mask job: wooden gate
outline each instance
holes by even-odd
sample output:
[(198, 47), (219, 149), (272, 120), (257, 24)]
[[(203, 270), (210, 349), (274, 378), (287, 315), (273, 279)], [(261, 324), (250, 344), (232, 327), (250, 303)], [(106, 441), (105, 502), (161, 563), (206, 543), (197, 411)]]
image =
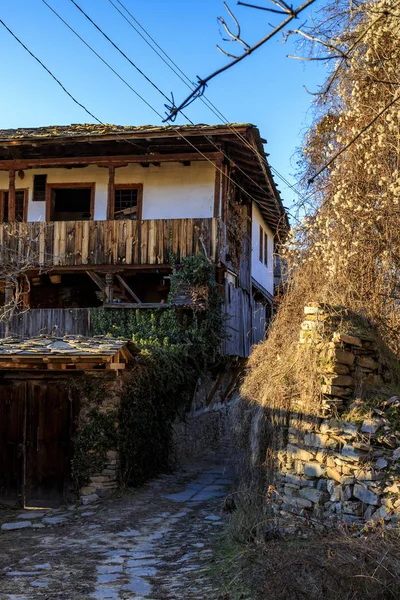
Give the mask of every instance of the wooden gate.
[(29, 379), (24, 381), (1, 379), (0, 387), (0, 502), (18, 502), (24, 506), (41, 507), (56, 506), (66, 500), (70, 486), (70, 475), (72, 452), (72, 441), (76, 410), (76, 406), (69, 396), (64, 380)]

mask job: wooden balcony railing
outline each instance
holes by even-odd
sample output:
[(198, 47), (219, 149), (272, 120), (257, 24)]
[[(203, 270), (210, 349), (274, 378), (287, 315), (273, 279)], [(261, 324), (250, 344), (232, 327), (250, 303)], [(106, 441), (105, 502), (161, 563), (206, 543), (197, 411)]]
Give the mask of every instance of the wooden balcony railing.
[(110, 265), (161, 265), (170, 263), (171, 251), (177, 264), (186, 256), (199, 254), (203, 249), (212, 261), (216, 263), (220, 262), (222, 230), (218, 219), (211, 219), (135, 220), (97, 221), (17, 222), (0, 224), (0, 260), (4, 263), (17, 260), (29, 261), (32, 265), (57, 266)]

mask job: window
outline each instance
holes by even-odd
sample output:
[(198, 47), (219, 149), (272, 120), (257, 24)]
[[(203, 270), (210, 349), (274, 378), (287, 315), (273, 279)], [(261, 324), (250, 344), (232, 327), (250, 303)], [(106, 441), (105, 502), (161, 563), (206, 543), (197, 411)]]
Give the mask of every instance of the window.
[(131, 220), (139, 220), (141, 217), (141, 209), (142, 185), (131, 185), (121, 186), (115, 186), (114, 199), (114, 203), (113, 218), (117, 220), (122, 220), (126, 219)]
[(267, 266), (268, 264), (268, 235), (264, 230), (262, 226), (260, 226), (259, 229), (259, 261)]
[[(22, 222), (26, 220), (25, 210), (26, 204), (26, 190), (15, 190), (15, 216), (14, 220)], [(10, 222), (9, 192), (4, 190), (5, 191), (0, 191), (0, 204), (1, 222)]]
[(47, 186), (50, 191), (47, 209), (46, 220), (51, 221), (77, 221), (93, 219), (94, 209), (94, 197), (95, 183), (75, 183), (73, 184), (50, 184)]
[(266, 232), (264, 232), (264, 263), (267, 267), (268, 263), (268, 236)]
[(35, 201), (46, 201), (46, 189), (47, 175), (45, 174), (43, 175), (34, 175), (33, 191), (33, 195), (32, 200)]

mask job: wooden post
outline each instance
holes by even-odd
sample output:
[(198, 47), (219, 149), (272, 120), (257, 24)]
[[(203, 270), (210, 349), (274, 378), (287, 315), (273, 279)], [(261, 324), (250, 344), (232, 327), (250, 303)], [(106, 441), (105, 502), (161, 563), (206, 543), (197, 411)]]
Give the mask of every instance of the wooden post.
[(218, 218), (221, 213), (220, 203), (221, 197), (221, 172), (222, 160), (218, 159), (216, 163), (215, 170), (214, 198), (214, 210), (213, 214), (214, 218)]
[(28, 310), (30, 307), (30, 285), (26, 278), (23, 282), (22, 284), (23, 288), (22, 295), (22, 305), (24, 310)]
[(5, 285), (5, 310), (6, 314), (5, 329), (5, 337), (8, 337), (10, 334), (10, 321), (14, 313), (14, 309), (11, 308), (14, 298), (14, 291), (13, 286), (11, 282), (7, 281)]
[(8, 204), (8, 221), (15, 221), (15, 170), (9, 170), (9, 181)]
[(111, 273), (107, 272), (105, 276), (106, 290), (105, 289), (106, 299), (106, 303), (108, 304), (112, 304), (113, 302), (113, 273)]
[(110, 165), (109, 168), (108, 194), (107, 209), (107, 220), (111, 220), (113, 218), (114, 210), (115, 187), (115, 167)]
[(222, 178), (222, 203), (221, 201), (222, 207), (222, 219), (224, 223), (227, 223), (228, 211), (228, 204), (229, 182), (229, 165), (224, 165), (223, 170), (224, 174)]

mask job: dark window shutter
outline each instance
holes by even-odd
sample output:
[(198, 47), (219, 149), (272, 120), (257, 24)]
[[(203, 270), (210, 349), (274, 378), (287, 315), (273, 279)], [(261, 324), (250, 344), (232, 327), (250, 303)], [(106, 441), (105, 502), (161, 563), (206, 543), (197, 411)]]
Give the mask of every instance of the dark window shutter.
[(47, 174), (43, 175), (34, 175), (33, 196), (33, 201), (46, 201), (46, 190)]

